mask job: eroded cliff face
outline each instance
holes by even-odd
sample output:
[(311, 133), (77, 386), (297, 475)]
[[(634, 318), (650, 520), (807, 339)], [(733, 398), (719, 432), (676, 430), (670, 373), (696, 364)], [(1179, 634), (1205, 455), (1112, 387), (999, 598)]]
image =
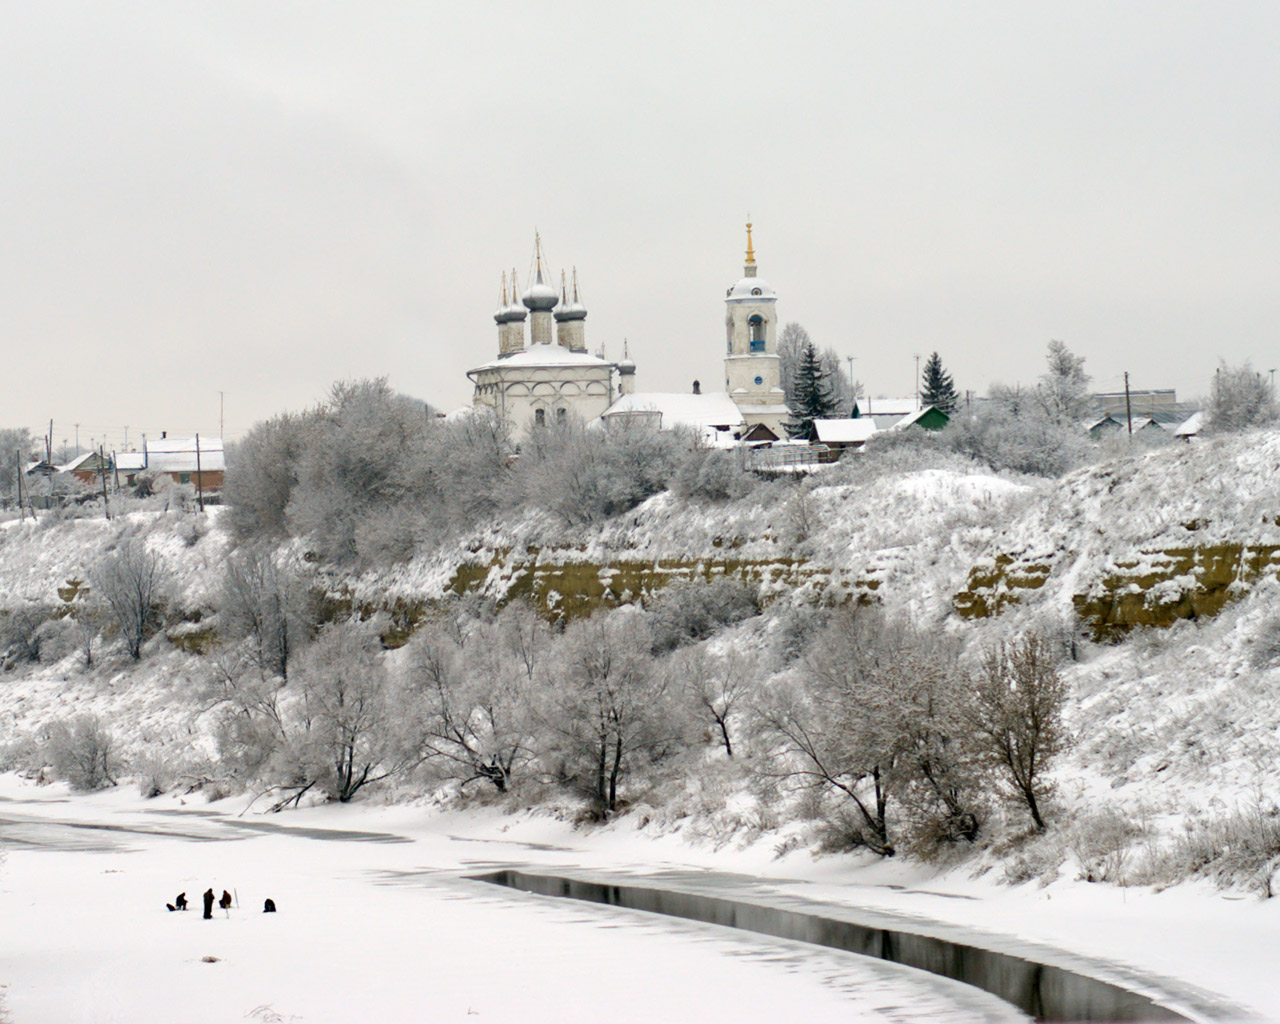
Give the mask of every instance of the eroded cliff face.
[[(1216, 615), (1228, 602), (1241, 596), (1265, 576), (1280, 578), (1280, 545), (1226, 543), (1196, 547), (1183, 547), (1140, 551), (1134, 557), (1114, 559), (1080, 574), (1079, 584), (1069, 595), (1075, 614), (1097, 640), (1116, 640), (1137, 626), (1167, 627), (1178, 621)], [(962, 617), (970, 619), (993, 616), (1025, 600), (1030, 592), (1042, 590), (1054, 574), (1054, 567), (1041, 559), (999, 554), (991, 562), (972, 568), (967, 588), (956, 595), (952, 604)]]

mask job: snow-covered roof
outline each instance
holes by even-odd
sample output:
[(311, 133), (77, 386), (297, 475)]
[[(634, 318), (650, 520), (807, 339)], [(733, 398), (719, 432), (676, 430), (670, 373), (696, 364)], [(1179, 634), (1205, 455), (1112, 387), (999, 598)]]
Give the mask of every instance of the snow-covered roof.
[[(117, 469), (127, 471), (148, 470), (171, 473), (189, 473), (197, 471), (196, 438), (163, 438), (145, 443), (143, 452), (119, 452), (115, 457)], [(222, 439), (214, 437), (201, 437), (199, 441), (199, 471), (204, 472), (217, 472), (226, 470)]]
[(602, 414), (602, 418), (625, 415), (634, 416), (649, 414), (659, 416), (659, 427), (669, 430), (679, 427), (688, 427), (700, 430), (713, 427), (732, 427), (744, 425), (743, 413), (726, 392), (711, 392), (702, 394), (682, 393), (638, 393), (622, 396)]
[(819, 441), (825, 443), (849, 444), (864, 443), (877, 429), (875, 422), (870, 417), (854, 418), (818, 419), (813, 422)]
[(728, 289), (726, 301), (753, 301), (776, 300), (777, 296), (773, 288), (763, 279), (756, 277), (744, 277)]
[(545, 367), (589, 366), (610, 367), (615, 364), (585, 352), (576, 352), (556, 344), (536, 344), (525, 350), (498, 358), (473, 369), (471, 373), (492, 369), (517, 368), (531, 369)]
[(1190, 437), (1195, 436), (1200, 432), (1203, 427), (1203, 422), (1205, 415), (1205, 411), (1201, 411), (1194, 414), (1187, 419), (1174, 431), (1176, 437)]
[(918, 409), (905, 415), (893, 425), (893, 429), (899, 429), (907, 427), (914, 424), (919, 420), (927, 413), (935, 408), (932, 404)]
[(63, 465), (58, 467), (59, 472), (73, 472), (94, 456), (95, 452), (90, 451), (81, 454)]
[(891, 415), (904, 416), (922, 410), (919, 400), (913, 397), (905, 398), (857, 398), (857, 409), (862, 416), (873, 415)]

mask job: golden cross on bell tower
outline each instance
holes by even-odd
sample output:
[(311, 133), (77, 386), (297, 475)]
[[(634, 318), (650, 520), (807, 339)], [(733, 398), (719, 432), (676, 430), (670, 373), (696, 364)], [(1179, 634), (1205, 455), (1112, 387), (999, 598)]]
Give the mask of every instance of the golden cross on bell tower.
[(752, 242), (752, 223), (749, 219), (746, 225), (747, 237), (746, 264), (750, 266), (755, 264), (755, 257)]

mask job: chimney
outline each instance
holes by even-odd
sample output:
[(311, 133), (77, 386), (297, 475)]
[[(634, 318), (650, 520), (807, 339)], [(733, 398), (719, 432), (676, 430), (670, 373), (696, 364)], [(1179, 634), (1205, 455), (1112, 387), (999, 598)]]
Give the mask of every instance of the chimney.
[(692, 394), (697, 395), (701, 395), (701, 388), (699, 380), (694, 380), (692, 386)]
[(166, 439), (167, 437), (167, 431), (163, 431), (162, 430), (161, 439)]

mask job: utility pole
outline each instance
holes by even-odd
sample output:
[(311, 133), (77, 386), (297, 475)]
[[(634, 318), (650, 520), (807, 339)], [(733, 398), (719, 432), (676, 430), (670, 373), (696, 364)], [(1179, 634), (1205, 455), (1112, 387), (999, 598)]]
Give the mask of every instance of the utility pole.
[(920, 354), (917, 352), (914, 356), (915, 360), (915, 386), (914, 390), (915, 404), (917, 411), (920, 407)]
[(857, 405), (858, 396), (853, 374), (852, 364), (856, 357), (849, 356), (846, 357), (849, 367), (848, 380), (849, 378), (851, 401), (849, 414), (852, 418), (854, 409)]
[(75, 455), (78, 457), (80, 453), (79, 436), (79, 424), (75, 423)]
[(1133, 432), (1129, 380), (1129, 374), (1126, 370), (1124, 374), (1125, 384), (1126, 412), (1128, 423), (1128, 432), (1131, 439)]
[(220, 439), (222, 439), (225, 447), (224, 422), (224, 401), (225, 391), (219, 391), (220, 401), (219, 426), (220, 426), (219, 435)]
[(104, 514), (106, 519), (110, 521), (110, 515), (108, 501), (107, 478), (105, 457), (103, 447), (99, 446), (99, 472), (103, 498), (104, 502)]
[(199, 509), (202, 514), (204, 512), (203, 491), (202, 481), (201, 462), (200, 437), (198, 433), (195, 435), (196, 451), (196, 460), (197, 464), (196, 471)]
[[(17, 493), (19, 510), (21, 519), (25, 520), (25, 508), (23, 504), (23, 479), (24, 469), (22, 453), (20, 448), (15, 449), (15, 473), (17, 481)], [(35, 519), (33, 508), (32, 513)]]

